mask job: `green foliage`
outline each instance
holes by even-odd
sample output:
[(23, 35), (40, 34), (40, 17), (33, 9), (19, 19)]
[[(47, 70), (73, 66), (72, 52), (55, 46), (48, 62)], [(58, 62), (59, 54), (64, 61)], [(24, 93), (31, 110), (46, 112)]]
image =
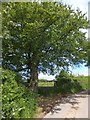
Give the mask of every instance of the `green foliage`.
[[(89, 81), (90, 77), (88, 76), (76, 76), (69, 74), (67, 73), (69, 72), (64, 71), (62, 72), (56, 77), (57, 81), (55, 85), (51, 86), (51, 83), (45, 84), (45, 82), (40, 83), (42, 82), (40, 82), (38, 87), (38, 91), (39, 95), (44, 96), (49, 96), (53, 94), (62, 93), (60, 94), (66, 93), (70, 94), (71, 93), (77, 93), (83, 90), (85, 90), (90, 89), (90, 83)], [(63, 72), (63, 76), (62, 74)]]
[(49, 86), (45, 87), (41, 86), (43, 87), (38, 87), (38, 94), (41, 96), (50, 96), (54, 94), (57, 94), (57, 92), (56, 92), (54, 87)]
[(56, 90), (61, 93), (75, 93), (80, 91), (83, 90), (83, 86), (81, 84), (78, 79), (74, 79), (74, 77), (69, 74), (69, 73), (65, 71), (61, 71), (59, 75), (57, 76), (56, 77), (57, 80), (56, 85)]
[(2, 89), (2, 103), (3, 101), (2, 110), (2, 117), (5, 118), (29, 118), (33, 117), (34, 114), (36, 109), (37, 103), (36, 94), (33, 93), (23, 85), (21, 83), (17, 83), (16, 78), (16, 74), (11, 71), (7, 70), (3, 70), (2, 73), (2, 82), (3, 80)]
[(63, 70), (62, 70), (59, 75), (56, 76), (56, 78), (57, 80), (65, 78), (66, 79), (70, 78), (70, 75), (67, 71)]
[[(0, 120), (2, 117), (1, 118), (2, 114), (1, 112), (2, 110), (2, 88), (1, 83), (2, 85), (1, 76), (0, 78)], [(0, 69), (0, 77), (1, 75), (1, 67)]]
[(43, 2), (39, 4), (38, 2), (30, 2), (24, 3), (26, 2), (22, 2), (14, 3), (16, 2), (8, 3), (4, 3), (3, 1), (2, 6), (2, 24), (3, 44), (3, 67), (5, 68), (9, 68), (10, 64), (12, 64), (16, 67), (16, 71), (20, 71), (24, 70), (23, 66), (26, 66), (27, 70), (31, 71), (32, 65), (31, 67), (32, 63), (36, 69), (37, 67), (39, 72), (41, 71), (45, 73), (49, 72), (47, 73), (53, 74), (59, 69), (62, 67), (66, 67), (71, 65), (72, 64), (76, 64), (85, 62), (87, 59), (87, 41), (85, 35), (80, 29), (86, 29), (88, 24), (87, 25), (87, 20), (84, 13), (83, 15), (82, 12), (78, 10), (74, 11), (70, 6), (64, 5), (61, 3), (47, 2)]
[(82, 88), (86, 90), (86, 89), (90, 89), (90, 82), (89, 81), (90, 77), (88, 76), (76, 76), (78, 77), (74, 77), (73, 79), (78, 81), (82, 87)]

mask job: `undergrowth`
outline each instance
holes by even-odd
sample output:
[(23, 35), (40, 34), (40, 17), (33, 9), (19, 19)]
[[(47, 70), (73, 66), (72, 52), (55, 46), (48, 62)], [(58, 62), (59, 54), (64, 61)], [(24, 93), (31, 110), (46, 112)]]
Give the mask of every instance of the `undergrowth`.
[(23, 85), (21, 83), (17, 82), (16, 78), (16, 74), (14, 72), (7, 70), (3, 70), (2, 73), (2, 77), (1, 75), (2, 79), (2, 104), (3, 102), (2, 107), (2, 118), (32, 118), (35, 113), (37, 105), (37, 95), (34, 93), (33, 93), (27, 88)]

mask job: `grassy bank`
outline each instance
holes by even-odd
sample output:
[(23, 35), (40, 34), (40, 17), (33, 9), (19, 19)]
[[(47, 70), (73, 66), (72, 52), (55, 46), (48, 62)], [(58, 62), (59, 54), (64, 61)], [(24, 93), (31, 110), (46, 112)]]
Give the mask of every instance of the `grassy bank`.
[(82, 87), (82, 88), (86, 90), (86, 89), (90, 89), (90, 84), (89, 80), (90, 82), (90, 77), (86, 76), (78, 76), (73, 78), (75, 79), (73, 80), (77, 80), (80, 84)]

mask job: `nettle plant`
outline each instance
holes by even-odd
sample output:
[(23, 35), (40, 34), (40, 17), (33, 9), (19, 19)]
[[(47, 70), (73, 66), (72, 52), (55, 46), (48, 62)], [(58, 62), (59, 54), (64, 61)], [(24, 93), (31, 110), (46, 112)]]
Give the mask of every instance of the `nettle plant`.
[(2, 77), (1, 75), (2, 79), (2, 104), (3, 102), (2, 107), (2, 118), (28, 118), (32, 117), (35, 112), (36, 108), (36, 94), (33, 93), (29, 90), (25, 86), (18, 82), (17, 82), (16, 78), (16, 74), (13, 72), (9, 70), (2, 70)]

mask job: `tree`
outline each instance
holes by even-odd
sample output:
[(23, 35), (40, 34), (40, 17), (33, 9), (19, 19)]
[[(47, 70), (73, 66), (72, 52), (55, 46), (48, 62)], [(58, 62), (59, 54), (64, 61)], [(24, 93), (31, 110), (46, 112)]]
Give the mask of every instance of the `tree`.
[(79, 10), (74, 11), (70, 6), (64, 5), (62, 3), (50, 2), (44, 2), (40, 3), (36, 2), (30, 2), (26, 3), (2, 3), (2, 25), (3, 31), (2, 29), (3, 35), (3, 60), (2, 64), (4, 69), (9, 69), (14, 68), (12, 69), (18, 72), (22, 72), (22, 70), (25, 74), (29, 73), (30, 79), (28, 82), (30, 82), (30, 84), (33, 88), (37, 85), (38, 74), (40, 71), (44, 73), (54, 74), (59, 69), (67, 67), (74, 64), (74, 65), (85, 62), (87, 60), (86, 56), (87, 52), (87, 41), (85, 37), (85, 33), (84, 33), (79, 29), (86, 29), (87, 27), (87, 20), (84, 14)]

